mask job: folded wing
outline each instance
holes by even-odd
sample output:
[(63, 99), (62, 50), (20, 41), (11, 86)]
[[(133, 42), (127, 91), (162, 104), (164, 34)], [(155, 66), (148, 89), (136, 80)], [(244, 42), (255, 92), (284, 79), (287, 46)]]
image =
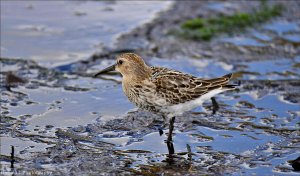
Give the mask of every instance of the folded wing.
[(155, 82), (156, 88), (156, 92), (170, 104), (176, 104), (183, 103), (188, 101), (193, 100), (207, 93), (212, 90), (217, 89), (232, 89), (233, 87), (228, 84), (232, 74), (225, 75), (221, 77), (212, 79), (201, 79), (194, 76), (177, 71), (165, 68), (159, 67), (152, 67), (153, 72), (152, 73), (152, 81)]

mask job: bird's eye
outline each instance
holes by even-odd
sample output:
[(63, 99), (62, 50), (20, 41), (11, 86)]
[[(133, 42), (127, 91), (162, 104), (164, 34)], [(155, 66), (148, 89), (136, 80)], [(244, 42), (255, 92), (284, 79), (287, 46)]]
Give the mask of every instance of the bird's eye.
[(124, 62), (122, 60), (118, 60), (118, 64), (120, 65)]

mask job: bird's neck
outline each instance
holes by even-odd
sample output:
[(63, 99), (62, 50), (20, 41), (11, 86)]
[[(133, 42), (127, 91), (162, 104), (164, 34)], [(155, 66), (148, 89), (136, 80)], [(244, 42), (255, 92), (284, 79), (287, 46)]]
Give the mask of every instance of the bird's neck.
[(150, 78), (151, 76), (151, 72), (152, 74), (151, 68), (147, 66), (146, 66), (142, 68), (136, 67), (138, 68), (134, 68), (136, 69), (131, 71), (133, 71), (131, 74), (123, 75), (123, 81), (124, 81), (129, 84), (133, 83), (134, 84), (139, 83), (145, 80)]

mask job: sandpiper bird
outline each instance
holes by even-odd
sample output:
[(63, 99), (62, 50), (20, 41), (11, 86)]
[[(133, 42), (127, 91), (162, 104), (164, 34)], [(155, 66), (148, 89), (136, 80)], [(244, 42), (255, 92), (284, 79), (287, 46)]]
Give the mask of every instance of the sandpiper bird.
[[(154, 67), (146, 65), (143, 59), (139, 56), (133, 53), (126, 53), (118, 56), (115, 64), (97, 73), (95, 77), (104, 73), (115, 70), (121, 73), (123, 77), (122, 82), (123, 91), (130, 101), (140, 108), (146, 110), (166, 116), (170, 118), (169, 137), (172, 132), (175, 116), (180, 115), (184, 112), (191, 110), (201, 105), (206, 100), (208, 100), (215, 95), (225, 91), (234, 89), (235, 85), (228, 84), (232, 74), (228, 74), (218, 78), (210, 79), (204, 79), (200, 78), (174, 70), (162, 67)], [(171, 140), (170, 136), (167, 140)]]

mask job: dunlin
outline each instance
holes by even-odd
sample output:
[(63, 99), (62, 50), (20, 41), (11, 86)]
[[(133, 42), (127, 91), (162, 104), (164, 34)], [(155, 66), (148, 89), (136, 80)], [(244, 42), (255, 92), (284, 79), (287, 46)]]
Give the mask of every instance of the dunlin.
[[(184, 112), (189, 111), (197, 107), (202, 105), (203, 102), (210, 99), (217, 94), (225, 91), (234, 89), (235, 86), (228, 84), (232, 74), (228, 74), (218, 78), (210, 79), (203, 79), (178, 71), (162, 67), (154, 67), (146, 65), (143, 59), (138, 55), (131, 53), (126, 53), (118, 56), (115, 64), (97, 73), (95, 77), (104, 73), (115, 70), (121, 73), (123, 77), (122, 82), (123, 91), (130, 101), (140, 108), (144, 110), (150, 111), (170, 118), (170, 123), (169, 134), (172, 133), (175, 116), (180, 115)], [(171, 140), (170, 136), (167, 140)]]

